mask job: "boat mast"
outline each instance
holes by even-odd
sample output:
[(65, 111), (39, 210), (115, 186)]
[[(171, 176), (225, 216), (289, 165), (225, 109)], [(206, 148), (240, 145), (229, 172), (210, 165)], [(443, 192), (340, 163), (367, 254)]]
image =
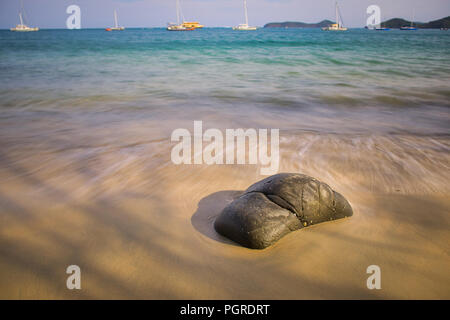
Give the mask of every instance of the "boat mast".
[(337, 0), (335, 5), (336, 15), (336, 23), (338, 26), (339, 28), (341, 25), (339, 19), (338, 4)]
[(248, 13), (247, 4), (247, 0), (244, 0), (244, 4), (245, 18), (245, 24), (248, 25)]
[(117, 13), (115, 9), (114, 11), (114, 16), (115, 24), (115, 28), (118, 28), (118, 22)]
[(176, 0), (176, 7), (177, 21), (177, 25), (180, 25), (180, 7), (179, 0)]
[(23, 16), (24, 8), (23, 4), (23, 0), (21, 0), (20, 3), (20, 9), (19, 14), (20, 24), (23, 25), (24, 25)]

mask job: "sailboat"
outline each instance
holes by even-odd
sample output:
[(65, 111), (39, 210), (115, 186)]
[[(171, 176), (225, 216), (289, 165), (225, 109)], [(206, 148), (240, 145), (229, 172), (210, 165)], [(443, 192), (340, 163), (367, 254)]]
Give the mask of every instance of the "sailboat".
[(24, 11), (23, 7), (23, 3), (21, 0), (21, 8), (19, 14), (20, 24), (16, 25), (16, 27), (15, 28), (11, 28), (10, 30), (16, 32), (26, 32), (39, 31), (39, 28), (35, 27), (28, 27), (24, 22), (23, 15)]
[[(169, 23), (167, 29), (169, 31), (192, 31), (198, 28), (204, 27), (197, 22), (184, 22), (184, 16), (183, 16), (179, 0), (176, 0), (177, 23)], [(181, 17), (183, 21), (181, 24)]]
[(413, 9), (413, 13), (411, 21), (411, 25), (409, 26), (404, 26), (400, 28), (400, 30), (407, 31), (413, 31), (417, 30), (417, 27), (414, 27), (413, 23), (415, 14), (414, 15), (414, 11)]
[(126, 29), (123, 27), (119, 27), (118, 22), (117, 12), (118, 11), (114, 10), (114, 16), (115, 26), (110, 28), (107, 28), (106, 31), (122, 31)]
[(237, 25), (239, 26), (233, 27), (233, 30), (250, 31), (258, 30), (257, 29), (257, 27), (253, 27), (249, 26), (248, 21), (248, 13), (247, 4), (247, 0), (244, 0), (244, 8), (245, 18), (245, 22), (246, 23), (242, 24)]
[(322, 28), (323, 31), (346, 31), (349, 29), (343, 26), (343, 24), (342, 19), (340, 15), (338, 4), (337, 0), (335, 6), (336, 16), (336, 22), (335, 24), (331, 24), (330, 26)]
[(376, 31), (390, 31), (391, 29), (387, 27), (383, 27), (381, 24), (380, 27), (375, 28)]

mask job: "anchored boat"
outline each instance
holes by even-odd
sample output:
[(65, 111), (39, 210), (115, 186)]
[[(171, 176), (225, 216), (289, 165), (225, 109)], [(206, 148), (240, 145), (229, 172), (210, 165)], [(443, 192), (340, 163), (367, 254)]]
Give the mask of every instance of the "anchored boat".
[(387, 27), (383, 27), (381, 26), (377, 28), (374, 29), (377, 31), (387, 31), (391, 30), (391, 29)]
[[(169, 23), (167, 29), (169, 31), (191, 31), (195, 30), (199, 28), (205, 27), (198, 22), (186, 22), (184, 21), (184, 17), (181, 8), (180, 1), (176, 0), (177, 23)], [(183, 22), (182, 23), (179, 21), (183, 20)]]
[(204, 27), (203, 25), (202, 25), (198, 22), (183, 22), (182, 25), (183, 26), (187, 28), (189, 28), (200, 29)]
[(403, 26), (405, 27), (401, 27), (400, 30), (407, 31), (413, 31), (417, 30), (417, 27), (411, 26)]
[(417, 27), (414, 27), (414, 18), (415, 14), (413, 10), (413, 13), (411, 21), (411, 25), (409, 26), (404, 26), (400, 28), (400, 30), (407, 31), (413, 31), (417, 30)]
[(247, 2), (248, 1), (244, 0), (244, 8), (245, 18), (245, 22), (246, 23), (242, 24), (237, 25), (239, 26), (233, 27), (233, 30), (250, 31), (258, 30), (257, 29), (257, 27), (255, 27), (249, 26), (248, 21), (248, 13)]
[(349, 29), (343, 26), (343, 24), (342, 17), (341, 17), (338, 5), (338, 4), (337, 0), (335, 5), (336, 17), (336, 22), (335, 24), (331, 24), (330, 26), (322, 28), (323, 31), (346, 31)]
[(106, 31), (122, 31), (126, 29), (124, 27), (120, 27), (118, 23), (118, 19), (116, 10), (114, 10), (114, 16), (115, 26), (110, 28), (107, 28)]
[(39, 31), (39, 28), (35, 27), (29, 27), (24, 23), (24, 19), (23, 15), (24, 11), (23, 7), (23, 3), (21, 0), (21, 8), (19, 14), (20, 24), (16, 25), (16, 27), (10, 29), (11, 31), (18, 32), (28, 32)]

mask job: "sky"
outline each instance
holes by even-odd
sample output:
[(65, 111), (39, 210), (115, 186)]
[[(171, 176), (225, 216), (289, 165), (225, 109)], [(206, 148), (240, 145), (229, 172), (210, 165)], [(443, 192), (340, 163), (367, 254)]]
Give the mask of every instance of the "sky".
[[(23, 0), (29, 25), (44, 28), (66, 28), (66, 21), (69, 15), (65, 12), (68, 6), (74, 4), (81, 8), (81, 28), (104, 28), (113, 25), (113, 10), (117, 10), (119, 17), (119, 24), (128, 27), (164, 27), (169, 22), (176, 21), (175, 0)], [(366, 25), (367, 15), (366, 10), (369, 5), (378, 5), (381, 9), (382, 20), (398, 17), (410, 20), (414, 13), (415, 21), (426, 22), (450, 16), (450, 0), (339, 0), (340, 8), (345, 25), (349, 27), (362, 27)], [(269, 22), (295, 21), (310, 22), (318, 22), (325, 19), (334, 20), (334, 0), (247, 0), (248, 4), (250, 25), (261, 26)], [(233, 26), (243, 22), (244, 18), (243, 9), (243, 0), (180, 0), (186, 20), (198, 21), (208, 27)], [(18, 24), (19, 0), (0, 0), (0, 29), (8, 29)]]

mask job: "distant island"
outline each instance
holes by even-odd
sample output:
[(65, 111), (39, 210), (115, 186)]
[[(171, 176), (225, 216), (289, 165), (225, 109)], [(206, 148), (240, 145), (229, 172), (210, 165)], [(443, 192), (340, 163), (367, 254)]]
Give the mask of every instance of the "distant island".
[[(275, 22), (267, 23), (263, 28), (321, 28), (326, 27), (335, 22), (328, 20), (324, 20), (318, 23), (309, 23), (288, 21), (286, 22)], [(426, 23), (418, 22), (414, 22), (414, 26), (425, 29), (446, 29), (450, 28), (450, 16), (444, 18)], [(392, 29), (400, 28), (404, 26), (410, 26), (412, 22), (399, 18), (395, 18), (384, 22), (380, 25), (385, 28), (394, 28)]]
[[(448, 16), (448, 17), (426, 23), (418, 22), (414, 22), (414, 26), (424, 29), (433, 29), (450, 28), (450, 16)], [(384, 22), (381, 25), (386, 28), (400, 28), (404, 26), (410, 26), (412, 21), (408, 21), (400, 18), (395, 18)]]
[(333, 22), (328, 20), (324, 20), (318, 23), (314, 23), (294, 22), (277, 22), (269, 23), (264, 26), (264, 28), (321, 28), (329, 26), (329, 25), (335, 23)]

